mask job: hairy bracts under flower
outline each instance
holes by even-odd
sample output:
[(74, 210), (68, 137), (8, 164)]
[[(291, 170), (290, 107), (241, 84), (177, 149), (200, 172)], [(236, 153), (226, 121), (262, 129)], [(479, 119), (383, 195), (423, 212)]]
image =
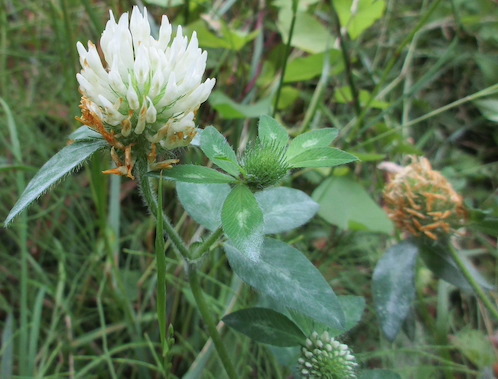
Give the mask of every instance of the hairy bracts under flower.
[[(167, 17), (163, 16), (157, 39), (152, 36), (146, 8), (141, 14), (138, 7), (134, 7), (129, 20), (128, 13), (123, 13), (117, 23), (112, 13), (100, 40), (100, 46), (105, 64), (101, 60), (96, 46), (89, 40), (87, 50), (79, 41), (77, 44), (82, 70), (77, 76), (82, 96), (81, 106), (83, 115), (79, 120), (103, 135), (113, 148), (113, 158), (119, 166), (113, 173), (131, 176), (132, 163), (136, 158), (134, 150), (140, 150), (138, 154), (147, 154), (152, 167), (162, 168), (161, 163), (167, 167), (172, 161), (156, 163), (157, 150), (167, 150), (189, 145), (196, 132), (194, 121), (195, 113), (199, 107), (208, 97), (215, 83), (215, 79), (202, 80), (206, 65), (207, 53), (199, 48), (195, 31), (190, 40), (183, 35), (181, 25), (177, 29), (176, 36), (172, 39), (172, 28)], [(125, 159), (125, 164), (121, 164), (121, 159)]]

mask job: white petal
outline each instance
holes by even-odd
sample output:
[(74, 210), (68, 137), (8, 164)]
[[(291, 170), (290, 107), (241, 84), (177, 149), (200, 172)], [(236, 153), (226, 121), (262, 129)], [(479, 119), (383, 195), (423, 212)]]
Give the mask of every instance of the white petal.
[(152, 102), (149, 97), (148, 99), (149, 104), (146, 114), (146, 122), (149, 123), (154, 123), (156, 120), (157, 115), (157, 111)]
[(134, 66), (134, 70), (135, 76), (139, 84), (142, 85), (148, 81), (150, 68), (149, 67), (149, 59), (147, 51), (144, 46), (140, 46), (136, 55), (136, 58)]
[(135, 111), (139, 109), (140, 105), (137, 93), (136, 92), (132, 85), (130, 79), (129, 84), (129, 86), (126, 94), (126, 98), (128, 102), (130, 109), (135, 110)]
[(171, 37), (172, 29), (171, 24), (170, 24), (167, 16), (163, 15), (162, 17), (161, 24), (159, 32), (159, 38), (158, 40), (160, 49), (164, 50), (166, 49)]

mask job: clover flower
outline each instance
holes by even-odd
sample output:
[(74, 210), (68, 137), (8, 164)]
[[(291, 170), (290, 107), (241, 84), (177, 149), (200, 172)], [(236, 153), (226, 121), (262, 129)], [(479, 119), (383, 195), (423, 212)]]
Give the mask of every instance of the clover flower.
[(353, 379), (357, 377), (356, 372), (358, 365), (354, 356), (348, 346), (339, 342), (331, 336), (326, 330), (320, 336), (317, 332), (313, 332), (306, 340), (305, 345), (301, 349), (301, 355), (298, 360), (299, 372), (304, 378), (319, 378), (342, 379)]
[(446, 178), (438, 172), (432, 169), (430, 162), (425, 158), (414, 158), (414, 162), (401, 170), (387, 186), (384, 192), (384, 197), (388, 214), (399, 228), (410, 233), (415, 236), (424, 236), (436, 241), (441, 237), (447, 236), (462, 224), (465, 219), (466, 215), (462, 197), (456, 192)]
[(192, 34), (190, 41), (183, 35), (181, 25), (177, 29), (176, 36), (171, 40), (172, 28), (167, 17), (163, 14), (158, 39), (151, 36), (151, 30), (146, 9), (141, 13), (136, 5), (132, 11), (130, 20), (127, 13), (122, 14), (117, 23), (112, 12), (100, 39), (100, 45), (105, 63), (101, 60), (96, 46), (89, 40), (87, 51), (81, 42), (76, 43), (82, 69), (77, 76), (82, 96), (81, 103), (82, 115), (78, 120), (101, 134), (112, 147), (111, 155), (118, 167), (103, 173), (125, 175), (133, 179), (132, 171), (135, 159), (139, 156), (148, 156), (150, 169), (167, 168), (178, 161), (172, 159), (156, 163), (158, 152), (189, 145), (196, 133), (194, 121), (196, 110), (208, 97), (215, 83), (215, 79), (202, 80), (206, 65), (207, 53), (199, 48), (196, 33)]

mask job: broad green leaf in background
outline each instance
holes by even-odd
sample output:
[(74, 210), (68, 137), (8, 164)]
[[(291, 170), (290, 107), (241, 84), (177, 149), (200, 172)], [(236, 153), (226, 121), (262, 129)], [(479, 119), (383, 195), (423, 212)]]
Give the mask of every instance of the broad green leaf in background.
[(277, 187), (258, 192), (255, 195), (260, 207), (263, 211), (264, 219), (264, 233), (267, 234), (279, 233), (291, 230), (300, 226), (307, 222), (315, 215), (319, 208), (318, 204), (314, 201), (305, 193), (299, 190), (285, 187)]
[(283, 86), (281, 92), (278, 104), (278, 109), (280, 110), (287, 109), (293, 106), (293, 104), (297, 101), (301, 94), (301, 91), (292, 86), (286, 85), (287, 86)]
[(379, 369), (375, 369), (373, 370), (361, 370), (359, 374), (358, 379), (401, 379), (401, 376), (397, 373), (389, 370)]
[(386, 7), (386, 0), (361, 0), (357, 1), (353, 0), (334, 0), (334, 5), (339, 16), (341, 26), (347, 29), (350, 37), (354, 40), (359, 37), (362, 33), (374, 24), (377, 20), (381, 18)]
[(374, 271), (373, 278), (373, 295), (376, 311), (383, 331), (388, 340), (393, 341), (398, 334), (412, 306), (415, 296), (415, 282), (416, 264), (419, 251), (418, 247), (409, 241), (405, 241), (390, 248), (384, 255), (378, 263)]
[[(448, 251), (448, 249), (453, 247), (446, 246), (441, 243), (434, 243), (432, 244), (420, 242), (419, 245), (421, 252), (421, 256), (427, 266), (436, 276), (461, 289), (466, 291), (473, 292), (472, 288), (452, 258)], [(485, 279), (466, 258), (462, 254), (461, 258), (472, 276), (473, 276), (477, 283), (487, 290), (493, 290), (496, 288), (489, 283)]]
[(230, 314), (223, 317), (222, 321), (229, 326), (253, 339), (258, 342), (283, 347), (292, 346), (296, 346), (304, 343), (306, 337), (296, 324), (282, 314), (271, 309), (265, 308), (248, 308)]
[(44, 164), (29, 183), (17, 202), (11, 210), (5, 221), (5, 227), (20, 213), (39, 197), (47, 191), (64, 177), (74, 171), (97, 151), (107, 146), (107, 142), (103, 140), (96, 140), (94, 141), (86, 141), (76, 142), (65, 147), (57, 153), (48, 161)]
[(353, 162), (359, 159), (353, 155), (332, 147), (315, 147), (317, 148), (312, 148), (287, 160), (289, 165), (294, 168), (321, 167), (332, 167)]
[[(325, 51), (334, 45), (335, 39), (327, 28), (313, 16), (305, 12), (298, 11), (296, 15), (296, 19), (291, 45), (304, 51), (311, 53), (320, 53)], [(292, 12), (290, 8), (285, 7), (280, 9), (278, 16), (277, 26), (283, 41), (287, 42), (292, 18)]]
[(320, 147), (328, 147), (337, 136), (338, 134), (338, 130), (334, 128), (326, 128), (314, 130), (301, 134), (292, 140), (286, 153), (286, 157), (289, 159), (307, 151), (307, 150)]
[(154, 172), (149, 172), (148, 175), (153, 177), (173, 180), (181, 182), (196, 183), (231, 183), (236, 182), (236, 179), (232, 177), (216, 170), (203, 166), (188, 164), (184, 165), (173, 166), (171, 169), (163, 170), (161, 174)]
[(270, 146), (281, 148), (285, 148), (288, 142), (289, 138), (287, 130), (280, 124), (274, 119), (268, 116), (264, 115), (260, 117), (258, 127), (258, 136), (259, 140), (266, 143)]
[[(365, 90), (360, 90), (359, 95), (360, 104), (363, 106), (369, 105), (369, 107), (379, 109), (385, 109), (389, 108), (390, 104), (384, 101), (379, 100), (375, 100), (375, 99), (371, 101), (372, 94)], [(353, 96), (350, 87), (344, 87), (336, 89), (335, 94), (335, 98), (337, 102), (345, 104), (353, 102)]]
[(209, 126), (203, 130), (201, 134), (200, 141), (201, 148), (208, 158), (215, 164), (230, 174), (236, 177), (240, 174), (240, 169), (235, 152), (234, 151), (225, 138), (217, 129), (212, 126)]
[(251, 259), (234, 247), (227, 244), (225, 248), (231, 267), (241, 279), (265, 295), (271, 298), (281, 306), (291, 308), (334, 329), (344, 330), (345, 318), (340, 302), (330, 286), (313, 264), (299, 251), (283, 242), (266, 238), (262, 247), (260, 259), (256, 260)]
[(196, 31), (200, 47), (207, 48), (218, 48), (235, 51), (241, 50), (245, 45), (253, 40), (258, 34), (260, 30), (256, 30), (250, 33), (240, 30), (233, 29), (224, 22), (223, 19), (218, 19), (212, 21), (211, 25), (217, 28), (220, 37), (212, 32), (204, 20), (199, 20), (188, 25), (187, 30)]
[(298, 58), (288, 62), (285, 73), (284, 83), (290, 83), (304, 81), (318, 77), (322, 74), (327, 54), (329, 54), (329, 60), (331, 68), (330, 75), (339, 75), (344, 69), (344, 62), (342, 58), (340, 50), (331, 49), (328, 53), (327, 52), (309, 55), (309, 56)]
[(243, 185), (238, 185), (230, 192), (223, 205), (221, 217), (224, 232), (238, 250), (242, 251), (250, 261), (258, 262), (263, 241), (263, 233), (264, 223), (263, 214), (258, 204), (254, 195), (249, 188)]
[(221, 212), (223, 204), (231, 189), (228, 184), (200, 184), (177, 182), (176, 188), (179, 199), (184, 208), (195, 221), (201, 225), (212, 231), (218, 229), (221, 225)]
[(270, 112), (272, 101), (271, 97), (267, 97), (255, 103), (249, 104), (244, 104), (236, 103), (220, 91), (214, 91), (209, 97), (208, 101), (211, 105), (219, 114), (224, 119), (232, 119), (255, 118)]
[(393, 227), (392, 223), (386, 214), (371, 198), (362, 186), (346, 175), (338, 177), (331, 177), (325, 180), (313, 193), (312, 198), (320, 204), (320, 209), (318, 214), (328, 222), (343, 229), (364, 230), (389, 234), (393, 233)]
[(474, 103), (479, 109), (483, 116), (487, 119), (494, 122), (498, 122), (498, 99), (488, 98), (486, 99), (475, 100)]

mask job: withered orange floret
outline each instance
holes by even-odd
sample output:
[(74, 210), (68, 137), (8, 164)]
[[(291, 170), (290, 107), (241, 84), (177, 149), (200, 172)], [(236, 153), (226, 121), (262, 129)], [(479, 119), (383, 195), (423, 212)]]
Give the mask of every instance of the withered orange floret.
[(390, 217), (400, 229), (418, 237), (427, 237), (433, 240), (437, 240), (452, 233), (464, 223), (466, 216), (466, 211), (463, 203), (463, 199), (453, 188), (447, 179), (440, 173), (432, 169), (430, 161), (423, 157), (414, 157), (412, 163), (400, 171), (386, 187), (384, 193), (385, 206)]

